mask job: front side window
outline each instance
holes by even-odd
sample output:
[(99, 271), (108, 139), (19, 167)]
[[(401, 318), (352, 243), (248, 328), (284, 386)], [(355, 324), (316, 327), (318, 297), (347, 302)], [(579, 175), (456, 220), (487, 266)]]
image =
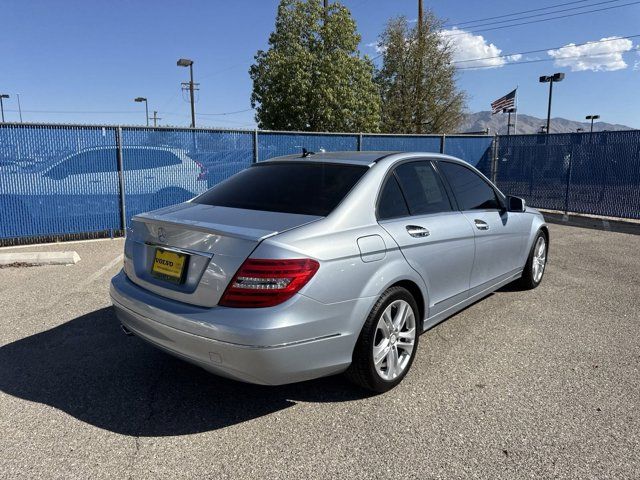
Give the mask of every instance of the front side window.
[(212, 188), (192, 201), (194, 203), (243, 209), (323, 216), (327, 216), (343, 199), (357, 182), (368, 170), (367, 166), (344, 164), (284, 161), (286, 162), (267, 162), (255, 165), (235, 175)]
[(418, 161), (402, 164), (396, 168), (396, 174), (408, 205), (411, 215), (422, 215), (452, 211), (452, 207), (441, 180), (439, 179), (430, 162), (426, 161)]
[(461, 165), (449, 162), (439, 161), (438, 166), (448, 181), (458, 202), (460, 209), (465, 210), (500, 209), (501, 207), (494, 190), (486, 181), (473, 171)]

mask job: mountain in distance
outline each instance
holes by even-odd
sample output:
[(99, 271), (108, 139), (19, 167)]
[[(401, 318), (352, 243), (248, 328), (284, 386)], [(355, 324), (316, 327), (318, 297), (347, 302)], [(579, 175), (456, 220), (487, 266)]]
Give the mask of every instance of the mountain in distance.
[[(462, 133), (483, 131), (489, 127), (489, 134), (507, 134), (507, 114), (498, 114), (492, 115), (490, 111), (482, 111), (480, 112), (466, 114), (463, 122), (458, 132)], [(587, 133), (590, 129), (590, 123), (552, 117), (551, 122), (551, 133), (575, 133), (578, 128), (582, 128)], [(518, 114), (517, 123), (517, 134), (530, 134), (539, 133), (541, 125), (546, 125), (546, 120), (532, 116), (523, 114)], [(601, 122), (594, 122), (594, 132), (620, 130), (632, 130), (632, 128), (624, 125)], [(515, 119), (514, 114), (511, 114), (511, 123), (513, 124)], [(513, 135), (513, 126), (510, 131)]]

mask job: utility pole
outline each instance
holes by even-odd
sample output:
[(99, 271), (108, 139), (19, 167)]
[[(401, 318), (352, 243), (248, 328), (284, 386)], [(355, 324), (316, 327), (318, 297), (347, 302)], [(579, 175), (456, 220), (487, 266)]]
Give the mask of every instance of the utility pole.
[(182, 58), (177, 61), (177, 66), (186, 67), (188, 66), (190, 70), (190, 82), (182, 82), (182, 86), (183, 90), (189, 90), (190, 97), (191, 115), (191, 128), (195, 128), (196, 124), (195, 117), (194, 92), (196, 90), (198, 90), (197, 84), (194, 83), (193, 78), (193, 61), (189, 59)]
[(1, 116), (1, 120), (4, 124), (5, 121), (3, 105), (3, 99), (11, 97), (7, 94), (0, 94), (0, 106)]
[(152, 120), (153, 118), (153, 124), (154, 128), (157, 127), (157, 122), (163, 118), (157, 116), (158, 112), (154, 110)]
[(421, 135), (422, 131), (423, 117), (422, 112), (423, 106), (421, 94), (422, 88), (421, 89), (422, 83), (423, 67), (422, 62), (424, 51), (422, 47), (423, 45), (423, 0), (418, 0), (418, 43), (419, 61), (418, 66), (419, 70), (417, 78), (419, 83), (416, 85), (417, 101), (417, 133)]

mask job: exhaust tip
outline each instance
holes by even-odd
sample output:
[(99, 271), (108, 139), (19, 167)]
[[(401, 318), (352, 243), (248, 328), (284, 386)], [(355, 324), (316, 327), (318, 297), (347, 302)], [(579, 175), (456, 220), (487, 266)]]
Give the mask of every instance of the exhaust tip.
[(120, 324), (121, 329), (125, 335), (130, 336), (134, 335), (133, 334), (127, 327), (122, 324)]

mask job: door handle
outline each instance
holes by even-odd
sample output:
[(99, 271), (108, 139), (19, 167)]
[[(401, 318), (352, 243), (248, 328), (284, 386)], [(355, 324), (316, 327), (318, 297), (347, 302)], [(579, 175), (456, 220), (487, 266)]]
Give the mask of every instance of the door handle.
[(474, 223), (477, 229), (482, 230), (489, 230), (489, 225), (485, 222), (481, 220), (475, 218)]
[(429, 230), (421, 226), (411, 225), (407, 225), (406, 228), (408, 234), (413, 237), (417, 238), (426, 237), (430, 235), (430, 234)]

